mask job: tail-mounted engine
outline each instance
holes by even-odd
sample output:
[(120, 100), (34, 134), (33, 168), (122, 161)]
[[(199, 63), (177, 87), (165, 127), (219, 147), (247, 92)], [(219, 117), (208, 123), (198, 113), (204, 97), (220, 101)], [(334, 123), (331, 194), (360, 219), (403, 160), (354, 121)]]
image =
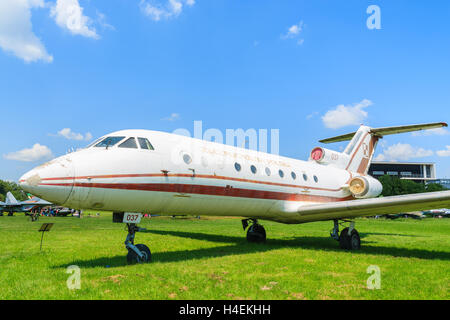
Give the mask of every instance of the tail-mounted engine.
[(359, 176), (351, 179), (349, 183), (349, 189), (352, 194), (355, 198), (372, 198), (376, 197), (380, 195), (383, 189), (381, 183), (376, 179), (369, 176)]
[(320, 147), (315, 147), (311, 152), (310, 156), (309, 161), (315, 161), (320, 164), (327, 165), (332, 165), (337, 167), (341, 167), (348, 163), (349, 157), (349, 156), (343, 153), (338, 152)]

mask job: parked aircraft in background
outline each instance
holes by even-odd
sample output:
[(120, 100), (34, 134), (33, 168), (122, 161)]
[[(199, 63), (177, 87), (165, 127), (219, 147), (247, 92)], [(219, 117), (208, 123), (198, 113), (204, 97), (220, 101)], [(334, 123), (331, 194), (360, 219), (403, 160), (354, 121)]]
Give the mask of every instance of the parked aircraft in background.
[[(148, 262), (151, 256), (149, 248), (142, 244), (134, 245), (135, 232), (140, 231), (138, 227), (142, 212), (165, 215), (243, 216), (242, 225), (247, 231), (247, 240), (253, 242), (266, 241), (266, 232), (258, 220), (269, 220), (291, 224), (327, 220), (334, 220), (334, 227), (330, 235), (345, 249), (360, 249), (360, 238), (351, 218), (423, 210), (450, 205), (450, 191), (376, 198), (383, 192), (380, 182), (367, 174), (378, 140), (386, 135), (443, 127), (445, 123), (428, 124), (374, 129), (363, 125), (356, 132), (320, 141), (324, 143), (350, 141), (343, 153), (319, 147), (313, 149), (308, 162), (163, 132), (144, 130), (123, 130), (106, 135), (84, 149), (57, 158), (30, 171), (20, 178), (19, 184), (24, 190), (57, 204), (76, 209), (97, 209), (114, 211), (113, 221), (128, 223), (128, 234), (125, 244), (128, 251), (127, 261)], [(349, 226), (339, 232), (340, 221), (349, 222)]]
[(438, 217), (450, 217), (450, 210), (448, 209), (444, 208), (442, 209), (435, 209), (426, 211), (423, 213), (425, 216)]
[(28, 212), (35, 208), (39, 208), (52, 205), (52, 203), (41, 199), (37, 197), (33, 197), (30, 199), (23, 201), (18, 201), (11, 192), (8, 192), (6, 196), (5, 202), (0, 202), (0, 213), (7, 212), (8, 216), (12, 216), (16, 212)]

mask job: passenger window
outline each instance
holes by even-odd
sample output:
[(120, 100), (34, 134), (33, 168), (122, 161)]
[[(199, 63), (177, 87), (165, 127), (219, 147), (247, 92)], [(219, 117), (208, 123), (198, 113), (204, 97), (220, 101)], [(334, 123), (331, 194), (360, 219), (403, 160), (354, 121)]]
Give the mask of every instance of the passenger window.
[(108, 137), (102, 140), (102, 141), (95, 145), (95, 147), (106, 147), (106, 148), (114, 146), (116, 144), (125, 138), (125, 137), (121, 136), (123, 137)]
[(295, 180), (296, 179), (296, 175), (295, 172), (292, 171), (291, 174), (292, 179)]
[(236, 162), (234, 165), (234, 166), (237, 172), (238, 170), (238, 172), (241, 171), (241, 165), (240, 164)]
[(284, 173), (280, 168), (279, 173), (279, 175), (282, 179), (284, 177)]
[(122, 143), (117, 147), (122, 148), (131, 148), (136, 149), (138, 148), (136, 142), (135, 137), (134, 139), (133, 137), (128, 139), (124, 142)]
[(318, 183), (318, 179), (317, 176), (314, 175), (313, 177), (315, 182)]
[(183, 160), (186, 164), (190, 164), (192, 161), (192, 159), (190, 155), (186, 153), (186, 154), (183, 155)]
[(139, 137), (138, 140), (139, 144), (141, 149), (154, 150), (153, 146), (152, 145), (149, 141), (148, 139)]
[(266, 167), (265, 170), (266, 175), (269, 176), (271, 175), (271, 171), (270, 168)]
[(252, 173), (255, 174), (256, 174), (257, 170), (257, 168), (253, 165), (252, 164), (250, 168)]
[(303, 177), (304, 181), (307, 181), (308, 179), (307, 175), (305, 174), (303, 174)]

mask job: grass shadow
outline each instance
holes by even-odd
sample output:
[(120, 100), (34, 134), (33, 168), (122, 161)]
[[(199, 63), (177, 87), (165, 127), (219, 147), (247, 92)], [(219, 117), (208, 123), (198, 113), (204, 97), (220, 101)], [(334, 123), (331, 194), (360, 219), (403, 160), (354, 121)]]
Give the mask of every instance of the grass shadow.
[[(183, 250), (164, 252), (152, 252), (152, 261), (160, 263), (167, 263), (199, 259), (208, 258), (217, 258), (226, 256), (239, 255), (253, 253), (260, 253), (287, 247), (294, 248), (299, 248), (332, 252), (338, 254), (344, 252), (339, 247), (338, 243), (330, 238), (326, 237), (296, 237), (288, 239), (268, 239), (266, 243), (258, 244), (247, 242), (244, 237), (229, 236), (213, 234), (191, 232), (173, 231), (147, 230), (146, 233), (171, 236), (224, 243), (230, 243), (230, 245), (209, 248), (205, 248), (190, 250)], [(388, 255), (393, 257), (408, 258), (415, 258), (431, 260), (450, 260), (450, 252), (440, 251), (432, 251), (421, 249), (414, 249), (367, 245), (371, 242), (363, 241), (361, 250), (351, 251), (354, 254)], [(65, 268), (73, 264), (83, 268), (108, 267), (112, 268), (126, 266), (127, 264), (124, 251), (124, 255), (112, 257), (104, 257), (88, 260), (77, 260), (67, 264), (56, 266), (53, 268)]]
[(359, 233), (361, 239), (362, 239), (368, 236), (373, 235), (391, 236), (412, 237), (430, 237), (432, 236), (414, 235), (405, 234), (387, 233), (367, 232), (361, 233), (363, 232)]

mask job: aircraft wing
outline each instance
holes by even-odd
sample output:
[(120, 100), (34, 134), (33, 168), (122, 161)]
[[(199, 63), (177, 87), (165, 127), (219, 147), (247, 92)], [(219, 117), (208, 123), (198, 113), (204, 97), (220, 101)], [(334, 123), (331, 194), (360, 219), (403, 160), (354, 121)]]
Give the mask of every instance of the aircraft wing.
[(20, 203), (21, 205), (25, 205), (40, 206), (48, 206), (53, 204), (49, 202), (39, 198), (35, 197), (32, 198), (21, 202)]
[(444, 191), (440, 192), (435, 192), (415, 194), (374, 198), (368, 199), (354, 200), (303, 206), (299, 207), (297, 211), (304, 221), (311, 221), (337, 219), (360, 217), (361, 216), (369, 216), (400, 213), (405, 212), (420, 211), (429, 209), (446, 207), (450, 206), (450, 191)]

